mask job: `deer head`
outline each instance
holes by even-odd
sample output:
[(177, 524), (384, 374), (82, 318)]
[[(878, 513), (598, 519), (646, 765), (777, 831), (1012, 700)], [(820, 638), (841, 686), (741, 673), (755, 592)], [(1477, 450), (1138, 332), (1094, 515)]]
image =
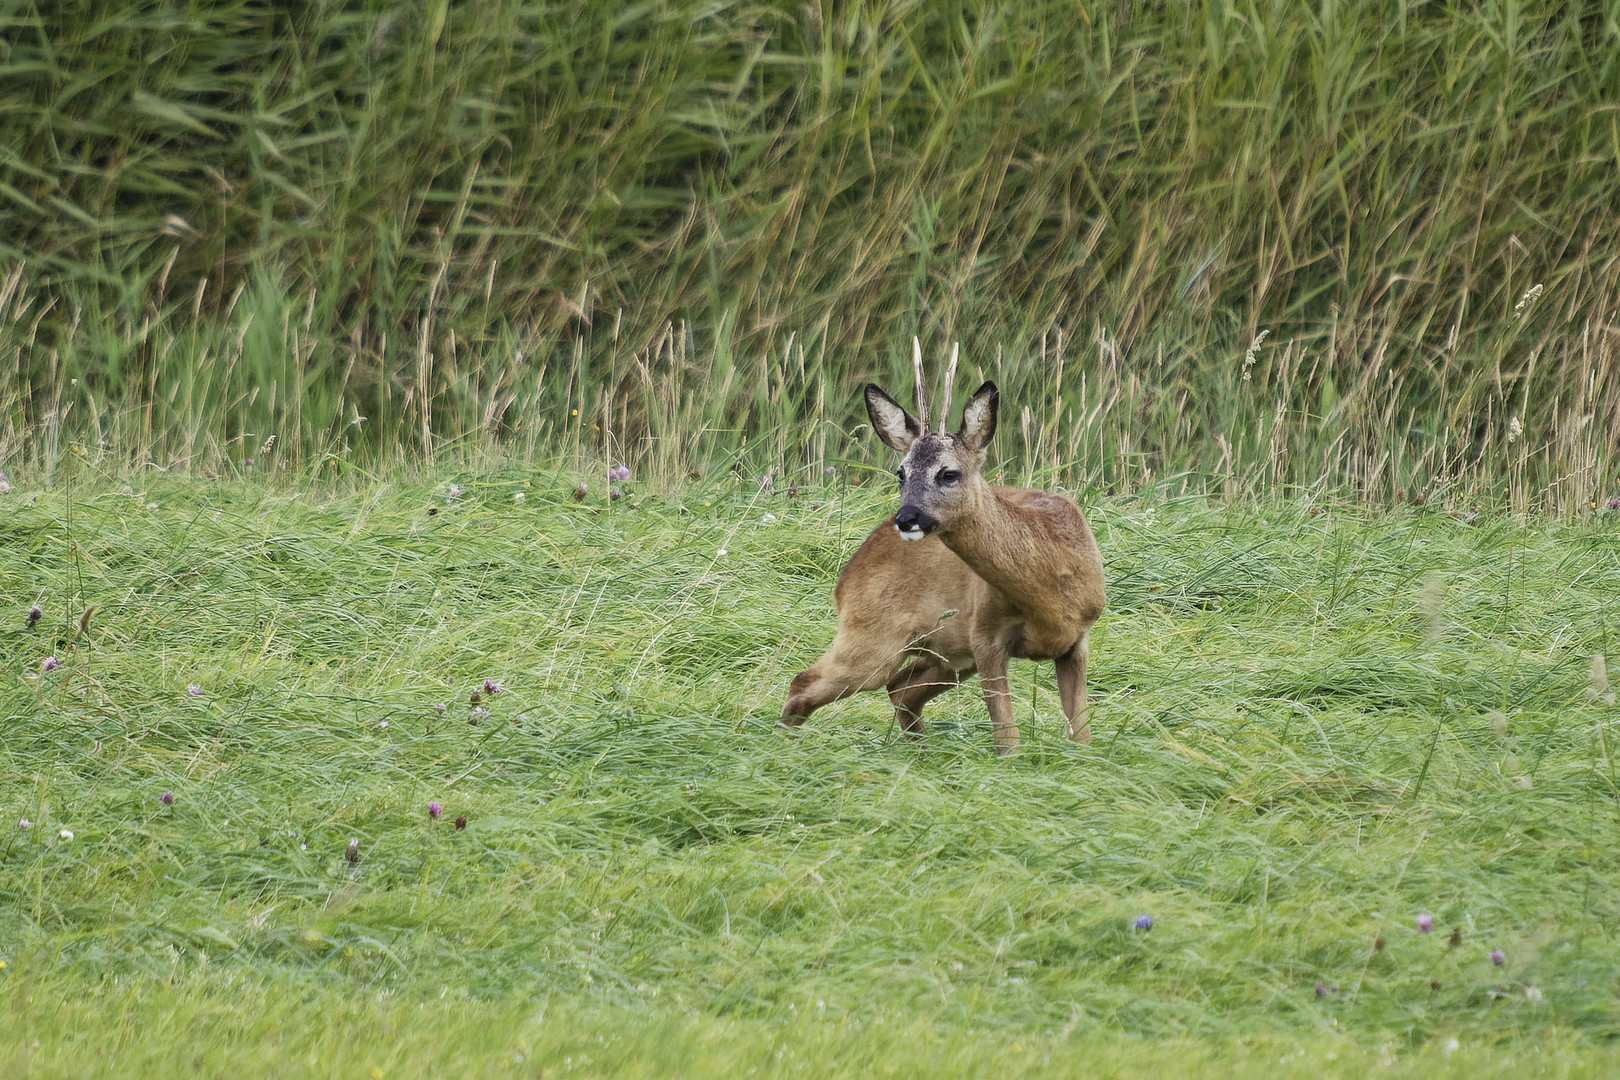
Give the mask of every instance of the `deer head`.
[(984, 382), (964, 406), (962, 426), (956, 433), (925, 431), (925, 425), (874, 383), (865, 387), (865, 402), (874, 429), (884, 444), (904, 456), (898, 472), (900, 504), (894, 526), (903, 539), (918, 540), (938, 530), (950, 531), (952, 521), (985, 484), (980, 474), (987, 448), (996, 428), (999, 392), (994, 382)]

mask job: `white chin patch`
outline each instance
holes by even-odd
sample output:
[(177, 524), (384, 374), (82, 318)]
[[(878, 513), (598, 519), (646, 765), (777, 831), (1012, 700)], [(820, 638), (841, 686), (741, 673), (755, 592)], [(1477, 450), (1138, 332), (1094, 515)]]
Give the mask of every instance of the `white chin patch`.
[(924, 539), (926, 535), (922, 529), (916, 528), (908, 530), (896, 526), (896, 530), (903, 539), (913, 541)]

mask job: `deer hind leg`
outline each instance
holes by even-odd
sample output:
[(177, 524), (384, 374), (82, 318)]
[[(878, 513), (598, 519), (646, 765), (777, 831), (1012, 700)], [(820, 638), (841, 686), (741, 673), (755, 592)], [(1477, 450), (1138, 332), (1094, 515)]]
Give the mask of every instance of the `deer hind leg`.
[(908, 734), (915, 735), (922, 733), (923, 725), (920, 717), (923, 706), (935, 697), (959, 683), (960, 676), (937, 657), (926, 655), (919, 658), (892, 678), (887, 685), (888, 694), (895, 707), (897, 724)]
[(801, 724), (818, 708), (859, 692), (881, 687), (888, 683), (904, 659), (904, 642), (883, 649), (855, 648), (844, 633), (840, 631), (831, 646), (815, 664), (797, 674), (791, 681), (779, 723), (785, 726), (795, 727)]
[(1091, 739), (1089, 724), (1086, 672), (1088, 647), (1087, 642), (1088, 631), (1082, 635), (1070, 651), (1056, 659), (1057, 681), (1062, 709), (1067, 719), (1067, 735), (1078, 743), (1089, 743)]

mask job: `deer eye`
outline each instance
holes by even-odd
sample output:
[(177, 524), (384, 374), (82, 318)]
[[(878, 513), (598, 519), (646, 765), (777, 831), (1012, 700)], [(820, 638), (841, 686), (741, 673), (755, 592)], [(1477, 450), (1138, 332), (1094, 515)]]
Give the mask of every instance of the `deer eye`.
[(961, 477), (961, 473), (957, 470), (951, 469), (946, 469), (940, 471), (936, 476), (936, 482), (942, 485), (953, 485), (960, 481)]

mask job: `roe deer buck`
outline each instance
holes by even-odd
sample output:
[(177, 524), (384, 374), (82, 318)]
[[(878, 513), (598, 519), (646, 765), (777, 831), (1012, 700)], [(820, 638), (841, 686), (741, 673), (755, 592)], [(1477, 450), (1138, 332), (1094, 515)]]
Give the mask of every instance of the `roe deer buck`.
[(1086, 678), (1087, 633), (1105, 606), (1101, 554), (1083, 514), (1069, 498), (1036, 490), (992, 486), (979, 475), (997, 421), (998, 389), (986, 381), (964, 406), (962, 428), (952, 435), (943, 429), (949, 414), (949, 375), (939, 433), (928, 433), (918, 350), (919, 420), (873, 383), (865, 387), (865, 401), (875, 432), (888, 447), (905, 456), (898, 471), (901, 508), (868, 536), (841, 573), (833, 595), (839, 623), (833, 644), (816, 663), (792, 679), (780, 723), (794, 727), (823, 705), (861, 691), (886, 687), (902, 730), (919, 733), (924, 704), (977, 670), (998, 754), (1015, 751), (1019, 740), (1007, 679), (1009, 657), (1055, 660), (1061, 704), (1072, 740), (1089, 743)]

